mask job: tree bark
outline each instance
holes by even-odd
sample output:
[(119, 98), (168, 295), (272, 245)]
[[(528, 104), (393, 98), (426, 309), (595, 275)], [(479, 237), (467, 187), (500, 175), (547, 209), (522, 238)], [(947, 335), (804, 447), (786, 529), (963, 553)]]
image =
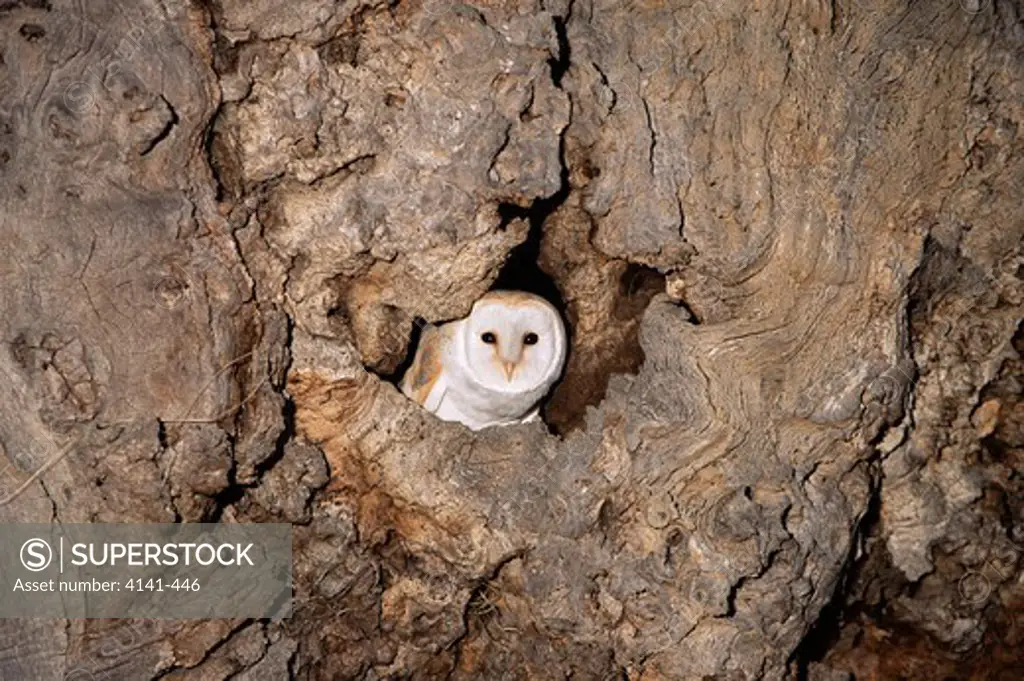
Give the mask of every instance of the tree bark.
[[(1024, 419), (1021, 314), (1024, 291), (1024, 23), (1015, 0), (734, 2), (308, 0), (88, 2), (0, 1), (0, 234), (7, 245), (0, 257), (0, 430), (3, 522), (286, 522), (295, 524), (295, 614), (285, 621), (1, 621), (0, 679), (846, 679), (1019, 678), (1024, 666)], [(573, 337), (570, 361), (540, 423), (475, 432), (435, 419), (395, 389), (421, 324), (459, 318), (492, 285), (534, 288), (563, 309)]]

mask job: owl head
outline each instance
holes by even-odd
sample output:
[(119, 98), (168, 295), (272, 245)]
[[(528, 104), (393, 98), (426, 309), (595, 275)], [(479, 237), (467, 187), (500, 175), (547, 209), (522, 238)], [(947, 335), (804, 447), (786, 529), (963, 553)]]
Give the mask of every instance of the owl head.
[(460, 329), (460, 349), (475, 381), (486, 388), (497, 392), (520, 393), (550, 387), (559, 376), (566, 354), (566, 333), (560, 314), (552, 305), (539, 296), (519, 291), (492, 291), (477, 301)]

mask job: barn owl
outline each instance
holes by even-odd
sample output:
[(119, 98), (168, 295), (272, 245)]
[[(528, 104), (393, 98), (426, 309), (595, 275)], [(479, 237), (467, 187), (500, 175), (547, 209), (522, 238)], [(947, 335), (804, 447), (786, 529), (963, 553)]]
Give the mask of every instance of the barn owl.
[(567, 350), (566, 331), (558, 311), (542, 297), (520, 291), (491, 291), (476, 301), (467, 317), (437, 326), (424, 327), (414, 360), (401, 382), (402, 393), (442, 419), (461, 422), (475, 431), (492, 425), (505, 425), (539, 419), (539, 402), (560, 376)]

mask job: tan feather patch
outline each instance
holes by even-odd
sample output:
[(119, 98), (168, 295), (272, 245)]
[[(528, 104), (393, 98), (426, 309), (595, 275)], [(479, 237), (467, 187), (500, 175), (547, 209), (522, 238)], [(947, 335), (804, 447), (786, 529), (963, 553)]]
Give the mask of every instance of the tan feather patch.
[(498, 302), (512, 307), (516, 307), (524, 305), (535, 305), (539, 303), (549, 306), (549, 302), (539, 296), (522, 291), (514, 290), (496, 290), (486, 293), (479, 301), (494, 302)]
[(424, 327), (413, 362), (403, 378), (402, 385), (404, 394), (424, 406), (442, 371), (442, 366), (444, 343), (448, 334), (437, 327), (430, 325)]

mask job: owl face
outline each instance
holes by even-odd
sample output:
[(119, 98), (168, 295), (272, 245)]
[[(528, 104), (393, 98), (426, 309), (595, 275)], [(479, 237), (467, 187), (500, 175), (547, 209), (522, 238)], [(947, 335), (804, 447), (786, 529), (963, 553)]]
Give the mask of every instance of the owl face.
[(462, 349), (475, 380), (487, 388), (499, 392), (519, 393), (550, 386), (559, 375), (566, 352), (565, 330), (559, 312), (543, 298), (517, 291), (493, 291), (477, 301), (461, 330)]

